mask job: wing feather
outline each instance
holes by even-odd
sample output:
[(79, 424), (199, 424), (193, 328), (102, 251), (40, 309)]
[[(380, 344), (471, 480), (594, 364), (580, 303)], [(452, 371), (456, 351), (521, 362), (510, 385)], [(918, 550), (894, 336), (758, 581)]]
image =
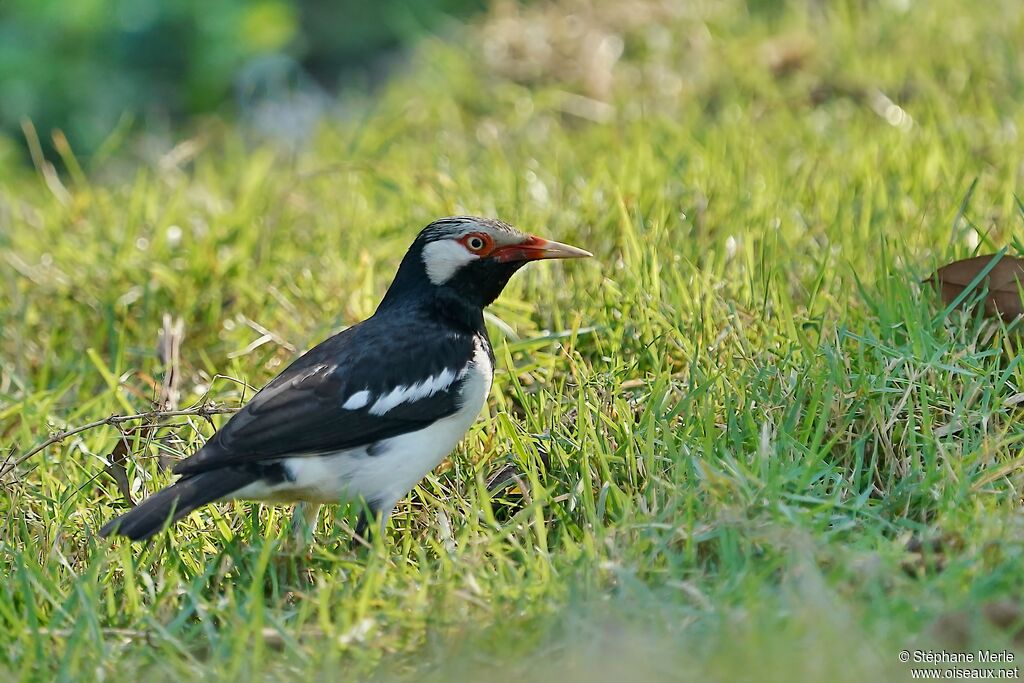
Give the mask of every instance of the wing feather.
[[(376, 324), (372, 318), (329, 339), (307, 352), (253, 397), (244, 408), (233, 416), (198, 452), (173, 468), (177, 474), (192, 474), (231, 465), (299, 455), (310, 456), (352, 449), (422, 428), (459, 410), (464, 373), (460, 371), (471, 361), (474, 345), (473, 334), (417, 324), (415, 334), (393, 330), (393, 326)], [(405, 400), (373, 413), (376, 400), (400, 387), (410, 387), (416, 383), (428, 383), (432, 392), (407, 391)], [(358, 392), (367, 392), (366, 400), (353, 401), (344, 407)]]

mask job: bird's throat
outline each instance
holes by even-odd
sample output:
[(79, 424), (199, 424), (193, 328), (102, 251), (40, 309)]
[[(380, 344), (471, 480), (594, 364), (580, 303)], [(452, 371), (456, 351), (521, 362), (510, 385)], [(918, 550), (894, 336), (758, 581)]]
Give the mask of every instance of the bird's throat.
[(454, 324), (471, 331), (486, 334), (482, 307), (470, 302), (455, 292), (447, 288), (436, 288), (431, 305), (435, 312)]

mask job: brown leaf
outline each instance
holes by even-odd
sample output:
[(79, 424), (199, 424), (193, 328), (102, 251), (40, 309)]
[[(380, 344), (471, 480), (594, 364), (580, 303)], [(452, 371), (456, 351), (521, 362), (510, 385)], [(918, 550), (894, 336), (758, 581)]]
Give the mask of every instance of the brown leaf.
[(1024, 642), (1024, 611), (1019, 600), (1008, 596), (981, 604), (944, 613), (937, 618), (930, 628), (931, 635), (944, 645), (953, 649), (964, 650), (982, 637), (991, 637), (985, 630), (992, 629), (1008, 635), (1018, 647)]
[(988, 622), (1002, 630), (1020, 629), (1024, 615), (1020, 603), (1014, 600), (1006, 598), (989, 602), (982, 606), (982, 612)]
[(114, 449), (107, 457), (108, 465), (103, 469), (115, 482), (124, 499), (133, 508), (136, 504), (131, 494), (131, 488), (125, 464), (129, 455), (128, 435), (123, 433)]
[[(927, 281), (937, 285), (940, 296), (947, 305), (952, 304), (991, 263), (994, 259), (999, 258), (975, 288), (975, 292), (987, 290), (984, 300), (985, 314), (991, 317), (999, 316), (1008, 321), (1024, 313), (1024, 303), (1021, 298), (1021, 288), (1024, 283), (1024, 259), (1007, 255), (989, 254), (953, 262), (940, 268)], [(969, 301), (972, 294), (968, 294), (964, 301)]]

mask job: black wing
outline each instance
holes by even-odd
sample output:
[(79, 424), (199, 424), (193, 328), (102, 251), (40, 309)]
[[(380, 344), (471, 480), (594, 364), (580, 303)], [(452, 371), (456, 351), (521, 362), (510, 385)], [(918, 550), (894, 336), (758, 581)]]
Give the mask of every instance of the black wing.
[[(292, 455), (317, 455), (358, 447), (422, 428), (457, 411), (463, 378), (459, 373), (470, 362), (474, 349), (473, 335), (443, 327), (417, 324), (402, 329), (372, 318), (325, 341), (302, 356), (255, 395), (241, 411), (233, 416), (198, 452), (173, 468), (177, 474), (192, 474), (239, 463), (269, 460)], [(448, 371), (457, 378), (445, 389), (417, 400), (399, 403), (382, 414), (370, 413), (375, 400), (396, 388), (438, 376)], [(342, 407), (350, 397), (366, 390), (369, 399), (355, 410)]]

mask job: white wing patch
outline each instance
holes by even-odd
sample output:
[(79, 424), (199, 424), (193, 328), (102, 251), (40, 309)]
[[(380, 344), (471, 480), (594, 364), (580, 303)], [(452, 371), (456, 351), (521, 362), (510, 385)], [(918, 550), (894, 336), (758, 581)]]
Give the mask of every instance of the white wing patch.
[(432, 284), (440, 285), (446, 282), (463, 266), (479, 258), (453, 239), (443, 239), (426, 244), (423, 248), (422, 257), (427, 274)]
[(446, 369), (437, 375), (429, 377), (421, 382), (407, 386), (399, 386), (378, 398), (370, 408), (369, 413), (375, 415), (382, 416), (400, 404), (416, 401), (433, 395), (448, 388), (458, 377), (452, 369)]
[(351, 395), (342, 406), (343, 409), (352, 410), (357, 410), (363, 408), (369, 403), (370, 397), (370, 392), (367, 390), (362, 390)]

